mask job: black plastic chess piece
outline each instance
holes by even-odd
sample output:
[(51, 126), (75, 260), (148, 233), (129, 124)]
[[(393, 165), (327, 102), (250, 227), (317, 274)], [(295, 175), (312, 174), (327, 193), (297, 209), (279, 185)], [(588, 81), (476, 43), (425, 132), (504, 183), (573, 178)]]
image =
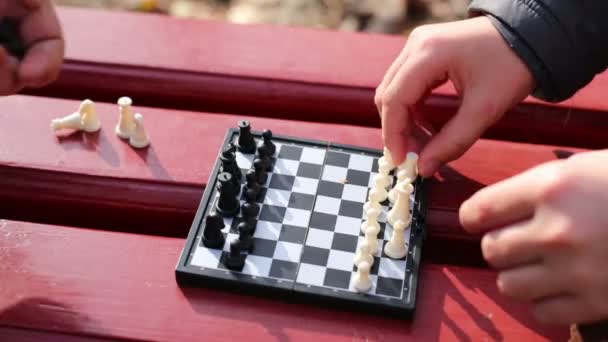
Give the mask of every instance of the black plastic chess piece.
[(271, 141), (272, 137), (272, 131), (270, 130), (264, 130), (262, 134), (263, 142), (264, 145), (268, 147), (269, 155), (269, 156), (273, 156), (276, 152), (276, 148), (275, 144)]
[(241, 250), (251, 252), (253, 249), (253, 243), (254, 241), (250, 233), (251, 229), (250, 228), (250, 224), (246, 221), (244, 221), (239, 223), (238, 227), (238, 231), (239, 235), (237, 240), (240, 245)]
[(257, 182), (257, 175), (254, 170), (249, 170), (246, 175), (246, 184), (244, 188), (244, 193), (246, 200), (252, 202), (256, 202), (259, 196), (260, 192), (260, 186)]
[(207, 215), (205, 223), (205, 228), (202, 240), (203, 245), (209, 248), (219, 249), (223, 248), (225, 241), (224, 235), (221, 231), (225, 226), (223, 218), (215, 211)]
[(242, 175), (241, 171), (236, 161), (236, 156), (234, 152), (235, 147), (233, 145), (222, 151), (220, 156), (221, 166), (221, 172), (227, 172), (232, 175), (232, 179), (236, 187), (240, 187)]
[(241, 212), (244, 221), (248, 223), (249, 235), (253, 235), (257, 226), (257, 218), (260, 211), (260, 207), (257, 203), (253, 202), (244, 202), (241, 207)]
[(253, 161), (253, 165), (255, 172), (257, 176), (257, 180), (258, 184), (262, 185), (265, 184), (268, 178), (267, 171), (266, 173), (265, 166), (266, 166), (263, 160), (258, 158), (257, 158)]
[(219, 193), (219, 198), (217, 202), (216, 208), (217, 212), (223, 216), (233, 216), (237, 214), (240, 207), (238, 199), (237, 200), (238, 188), (234, 184), (231, 174), (227, 172), (223, 172), (218, 175), (218, 182), (217, 189)]
[(225, 264), (229, 269), (236, 270), (242, 270), (244, 266), (245, 262), (246, 255), (244, 255), (240, 252), (243, 250), (241, 245), (238, 240), (235, 240), (230, 243), (230, 252), (225, 260)]
[(250, 154), (255, 153), (256, 147), (255, 140), (251, 132), (251, 127), (249, 121), (243, 120), (238, 123), (239, 130), (239, 136), (238, 140), (237, 145), (238, 150), (244, 153)]
[(257, 148), (257, 154), (258, 158), (263, 160), (264, 165), (264, 169), (268, 172), (272, 171), (273, 168), (271, 156), (268, 146), (262, 143), (260, 143)]

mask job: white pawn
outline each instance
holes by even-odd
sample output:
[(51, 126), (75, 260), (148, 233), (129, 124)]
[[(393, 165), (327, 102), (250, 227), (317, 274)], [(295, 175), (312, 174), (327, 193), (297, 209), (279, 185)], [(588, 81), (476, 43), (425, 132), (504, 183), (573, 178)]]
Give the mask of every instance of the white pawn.
[(374, 201), (370, 198), (363, 206), (363, 211), (366, 212), (370, 209), (372, 208), (380, 212), (382, 211), (382, 208), (379, 202), (378, 201)]
[(379, 173), (383, 175), (389, 175), (389, 174), (394, 168), (395, 167), (385, 160), (384, 160), (381, 158), (378, 163), (379, 167)]
[(388, 212), (387, 217), (387, 222), (394, 226), (395, 222), (399, 220), (403, 221), (407, 224), (409, 224), (411, 220), (410, 211), (409, 213), (410, 205), (410, 195), (413, 191), (413, 186), (406, 180), (399, 183), (395, 186), (397, 193), (397, 198), (395, 204), (392, 209)]
[(366, 262), (372, 265), (374, 260), (371, 251), (369, 243), (365, 240), (363, 240), (359, 246), (357, 250), (357, 252), (353, 261), (354, 265), (358, 265), (363, 262)]
[(140, 113), (134, 114), (135, 126), (135, 130), (133, 135), (131, 135), (129, 142), (132, 147), (139, 148), (143, 148), (148, 146), (150, 142), (143, 123), (143, 117)]
[(406, 178), (405, 177), (409, 178), (412, 183), (418, 176), (417, 169), (418, 156), (419, 155), (414, 152), (409, 152), (406, 156), (406, 160), (400, 165), (399, 170), (401, 171), (405, 171), (405, 175), (402, 177)]
[(392, 155), (390, 151), (387, 147), (384, 147), (383, 152), (383, 158), (382, 156), (379, 160), (379, 164), (385, 161), (388, 168), (388, 170), (387, 174), (396, 167), (395, 166), (392, 156)]
[(101, 127), (100, 121), (97, 115), (93, 101), (86, 99), (80, 105), (78, 111), (62, 118), (52, 120), (51, 126), (54, 130), (67, 129), (83, 130), (90, 133), (98, 131)]
[(393, 233), (391, 238), (389, 242), (385, 246), (384, 251), (387, 256), (394, 259), (402, 259), (407, 253), (407, 248), (404, 239), (404, 235), (406, 224), (403, 220), (398, 220), (393, 227)]
[(361, 292), (367, 292), (371, 289), (373, 284), (370, 276), (371, 264), (367, 262), (362, 262), (357, 265), (357, 271), (353, 280), (353, 286), (356, 291)]
[(386, 189), (390, 187), (392, 182), (392, 177), (386, 174), (383, 174), (379, 173), (381, 174), (376, 174), (373, 178), (374, 184), (374, 188), (377, 188)]
[(372, 227), (375, 229), (380, 230), (380, 226), (378, 222), (378, 216), (380, 215), (380, 211), (374, 208), (369, 208), (365, 213), (366, 218), (364, 222), (362, 222), (361, 226), (361, 230), (364, 234), (365, 233), (368, 227)]
[(365, 232), (365, 240), (369, 245), (370, 251), (373, 256), (377, 253), (379, 244), (378, 241), (378, 234), (380, 230), (372, 226), (368, 226)]
[(115, 131), (118, 136), (123, 139), (129, 139), (131, 135), (135, 132), (135, 123), (134, 116), (133, 112), (131, 108), (132, 102), (131, 98), (127, 97), (122, 97), (118, 99), (117, 103), (119, 106), (119, 121), (115, 128)]
[[(400, 183), (411, 183), (411, 180), (407, 177), (403, 177), (399, 178), (398, 176), (398, 180), (396, 185), (389, 191), (388, 196), (389, 201), (391, 204), (395, 204), (398, 195), (397, 186)], [(398, 174), (403, 176), (407, 173), (403, 170), (401, 170)]]

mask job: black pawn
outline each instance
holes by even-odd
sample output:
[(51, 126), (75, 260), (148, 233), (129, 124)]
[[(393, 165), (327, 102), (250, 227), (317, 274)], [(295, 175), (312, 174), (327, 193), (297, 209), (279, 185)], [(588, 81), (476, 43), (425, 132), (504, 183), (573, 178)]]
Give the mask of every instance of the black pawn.
[(206, 217), (205, 228), (202, 240), (204, 246), (210, 248), (219, 249), (223, 248), (225, 240), (224, 234), (221, 231), (225, 226), (223, 218), (214, 211)]
[(237, 198), (238, 190), (239, 190), (235, 185), (232, 179), (232, 175), (227, 172), (223, 172), (218, 175), (219, 184), (217, 185), (217, 189), (219, 193), (219, 198), (217, 202), (216, 208), (217, 212), (223, 216), (233, 216), (237, 214), (240, 207), (239, 202)]
[(261, 142), (258, 146), (257, 151), (258, 157), (263, 160), (264, 165), (264, 169), (268, 172), (272, 171), (273, 167), (272, 162), (270, 155), (271, 156), (268, 146), (267, 146), (262, 143)]
[(241, 247), (242, 252), (243, 251), (247, 251), (251, 252), (253, 249), (253, 241), (254, 241), (250, 233), (251, 230), (249, 222), (244, 221), (240, 223), (239, 222), (238, 228), (239, 238), (238, 236), (238, 241)]
[(258, 204), (254, 202), (245, 202), (241, 207), (241, 211), (244, 221), (248, 223), (249, 235), (253, 235), (257, 226), (257, 217), (260, 211), (260, 208)]
[(256, 145), (255, 140), (251, 132), (251, 128), (249, 122), (245, 120), (238, 122), (239, 132), (239, 136), (237, 146), (238, 150), (244, 153), (250, 154), (255, 153)]
[(235, 184), (235, 186), (240, 187), (240, 183), (242, 176), (241, 170), (237, 164), (236, 160), (236, 156), (234, 152), (234, 146), (233, 145), (223, 151), (220, 157), (221, 163), (221, 171), (230, 173), (232, 175), (232, 179)]
[(257, 158), (253, 161), (253, 165), (255, 172), (257, 176), (257, 182), (262, 185), (266, 183), (268, 175), (267, 174), (266, 170), (266, 166), (263, 160), (258, 158)]
[(225, 263), (226, 267), (233, 270), (242, 270), (244, 266), (246, 256), (241, 253), (242, 249), (241, 245), (238, 240), (235, 240), (230, 243), (230, 252), (226, 258)]
[(257, 175), (254, 170), (249, 170), (246, 175), (246, 184), (244, 189), (244, 193), (246, 200), (252, 202), (256, 202), (259, 196), (260, 192), (260, 186), (257, 182)]
[(269, 155), (270, 156), (274, 155), (276, 151), (276, 147), (274, 143), (271, 141), (272, 137), (272, 131), (268, 130), (264, 130), (262, 134), (263, 142), (264, 145), (268, 147)]

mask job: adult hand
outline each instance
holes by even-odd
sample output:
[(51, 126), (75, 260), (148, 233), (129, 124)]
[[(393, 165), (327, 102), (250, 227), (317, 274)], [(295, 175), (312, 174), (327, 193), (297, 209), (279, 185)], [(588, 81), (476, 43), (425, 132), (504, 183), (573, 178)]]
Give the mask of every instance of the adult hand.
[(608, 150), (575, 154), (569, 159), (547, 163), (516, 176), (480, 190), (461, 206), (460, 221), (467, 231), (474, 233), (486, 233), (481, 244), (484, 257), (490, 265), (501, 270), (497, 279), (498, 290), (508, 297), (532, 303), (537, 317), (542, 321), (556, 323), (587, 323), (608, 318), (608, 273), (606, 269), (608, 252)]
[(64, 55), (64, 42), (60, 26), (52, 4), (51, 0), (13, 0), (0, 2), (0, 17), (19, 21), (19, 32), (26, 47), (25, 54), (21, 62), (4, 48), (0, 48), (0, 95), (7, 95), (12, 94), (26, 87), (40, 87), (48, 84), (56, 79), (60, 70)]
[(390, 150), (396, 163), (402, 163), (407, 151), (419, 149), (409, 140), (419, 128), (423, 114), (416, 108), (434, 88), (450, 79), (463, 100), (455, 116), (450, 119), (437, 134), (433, 135), (420, 152), (418, 167), (419, 173), (425, 177), (432, 175), (440, 165), (459, 157), (480, 137), (484, 130), (493, 124), (511, 107), (531, 93), (534, 87), (534, 81), (527, 67), (509, 47), (487, 17), (479, 17), (461, 21), (417, 27), (411, 34), (403, 50), (386, 73), (383, 80), (376, 90), (375, 102), (382, 119), (382, 131), (385, 146)]

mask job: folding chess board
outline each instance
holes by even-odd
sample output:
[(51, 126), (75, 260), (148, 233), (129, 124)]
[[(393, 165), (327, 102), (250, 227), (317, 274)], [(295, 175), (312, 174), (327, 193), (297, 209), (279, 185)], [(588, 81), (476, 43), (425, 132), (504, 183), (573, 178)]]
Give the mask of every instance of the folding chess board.
[[(272, 160), (274, 165), (257, 201), (260, 207), (255, 231), (253, 251), (247, 254), (242, 271), (231, 271), (225, 264), (231, 242), (238, 238), (237, 226), (242, 220), (241, 214), (224, 218), (225, 245), (221, 249), (207, 248), (202, 242), (206, 216), (212, 211), (219, 196), (216, 185), (221, 164), (218, 158), (201, 201), (176, 270), (178, 283), (185, 285), (212, 286), (256, 295), (261, 293), (274, 297), (280, 296), (289, 300), (313, 300), (322, 305), (347, 307), (410, 319), (415, 309), (419, 265), (425, 232), (425, 206), (424, 183), (420, 177), (415, 181), (410, 208), (413, 219), (405, 232), (405, 242), (409, 248), (405, 258), (397, 260), (388, 257), (381, 251), (392, 235), (392, 226), (386, 222), (386, 215), (391, 206), (387, 201), (382, 204), (382, 212), (378, 219), (381, 229), (378, 236), (380, 248), (375, 254), (371, 270), (372, 288), (368, 293), (360, 293), (353, 289), (353, 280), (356, 270), (353, 261), (358, 245), (364, 238), (360, 227), (364, 219), (363, 206), (373, 185), (373, 176), (378, 173), (378, 160), (382, 155), (382, 151), (310, 140), (275, 135), (272, 140), (277, 148)], [(255, 155), (236, 151), (236, 161), (244, 176), (252, 166)], [(239, 129), (230, 129), (219, 153), (238, 140)], [(261, 133), (253, 131), (256, 143), (261, 140)], [(245, 198), (241, 193), (240, 200), (244, 204)]]

